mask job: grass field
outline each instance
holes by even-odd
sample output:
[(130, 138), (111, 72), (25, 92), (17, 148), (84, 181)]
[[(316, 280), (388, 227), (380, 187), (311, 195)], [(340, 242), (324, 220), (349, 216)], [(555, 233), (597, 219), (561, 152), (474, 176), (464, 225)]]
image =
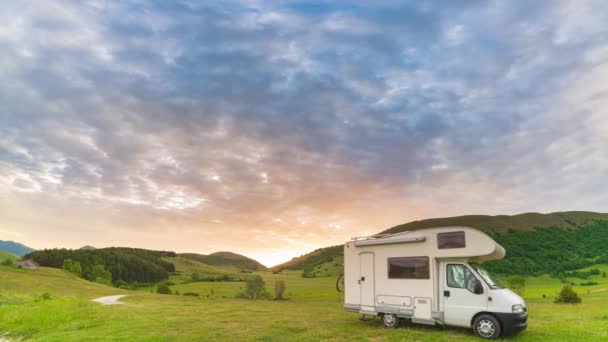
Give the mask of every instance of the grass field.
[[(174, 341), (226, 340), (279, 341), (353, 340), (358, 341), (478, 341), (468, 329), (433, 327), (406, 324), (396, 330), (384, 329), (379, 320), (360, 321), (357, 314), (343, 312), (341, 295), (334, 290), (334, 278), (302, 278), (297, 271), (276, 274), (260, 272), (271, 291), (275, 279), (286, 280), (289, 301), (252, 301), (228, 298), (239, 292), (244, 285), (238, 282), (215, 282), (178, 284), (172, 287), (174, 291), (202, 293), (204, 297), (190, 297), (121, 290), (88, 282), (56, 269), (23, 270), (0, 266), (0, 334), (11, 338), (47, 341), (85, 340)], [(608, 339), (608, 287), (608, 279), (595, 276), (589, 279), (600, 283), (590, 287), (575, 287), (584, 300), (581, 305), (558, 305), (551, 302), (562, 284), (559, 280), (548, 277), (529, 278), (525, 296), (529, 304), (530, 316), (529, 328), (521, 334), (506, 340), (519, 341), (600, 341)], [(114, 294), (129, 294), (124, 305), (102, 306), (89, 300), (97, 297)], [(44, 301), (42, 293), (50, 293), (50, 299)], [(607, 265), (601, 265), (602, 270), (608, 269)]]

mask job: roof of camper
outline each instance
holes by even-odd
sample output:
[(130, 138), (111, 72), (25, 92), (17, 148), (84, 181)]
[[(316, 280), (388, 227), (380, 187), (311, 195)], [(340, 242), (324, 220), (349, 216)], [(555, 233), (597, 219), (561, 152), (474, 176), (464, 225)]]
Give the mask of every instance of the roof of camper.
[(494, 243), (495, 247), (492, 252), (486, 255), (488, 259), (502, 259), (505, 255), (505, 249), (485, 233), (474, 228), (461, 226), (448, 226), (446, 227), (437, 227), (420, 229), (390, 234), (379, 234), (368, 236), (352, 238), (354, 246), (358, 247), (380, 245), (406, 243), (424, 242), (427, 238), (426, 233), (433, 231), (444, 231), (448, 232), (456, 230), (462, 230), (471, 231), (486, 237), (488, 239)]

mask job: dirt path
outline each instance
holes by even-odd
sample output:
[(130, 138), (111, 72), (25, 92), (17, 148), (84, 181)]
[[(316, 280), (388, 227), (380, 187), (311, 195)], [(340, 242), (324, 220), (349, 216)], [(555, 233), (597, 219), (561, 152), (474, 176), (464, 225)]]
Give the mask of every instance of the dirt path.
[[(97, 302), (103, 305), (113, 305), (124, 304), (118, 300), (120, 299), (127, 296), (128, 295), (115, 295), (113, 296), (109, 296), (101, 297), (93, 300), (91, 301)], [(0, 342), (2, 342), (1, 339)]]

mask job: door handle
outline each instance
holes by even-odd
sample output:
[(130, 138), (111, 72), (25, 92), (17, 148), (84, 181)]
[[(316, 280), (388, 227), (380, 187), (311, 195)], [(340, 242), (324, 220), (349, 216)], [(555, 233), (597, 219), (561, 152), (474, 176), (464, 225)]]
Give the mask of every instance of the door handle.
[(444, 296), (446, 297), (450, 297), (450, 291), (446, 290), (444, 292)]

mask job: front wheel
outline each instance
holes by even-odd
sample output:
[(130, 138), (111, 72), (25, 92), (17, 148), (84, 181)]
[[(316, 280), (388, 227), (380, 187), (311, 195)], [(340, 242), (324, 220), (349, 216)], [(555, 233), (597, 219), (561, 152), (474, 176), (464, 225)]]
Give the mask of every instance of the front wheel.
[(382, 319), (383, 323), (386, 328), (396, 328), (398, 327), (400, 322), (398, 317), (394, 314), (387, 313), (382, 315)]
[(486, 339), (494, 339), (498, 338), (501, 334), (501, 328), (500, 324), (496, 318), (490, 315), (480, 315), (475, 321), (473, 325), (473, 329), (476, 336)]

